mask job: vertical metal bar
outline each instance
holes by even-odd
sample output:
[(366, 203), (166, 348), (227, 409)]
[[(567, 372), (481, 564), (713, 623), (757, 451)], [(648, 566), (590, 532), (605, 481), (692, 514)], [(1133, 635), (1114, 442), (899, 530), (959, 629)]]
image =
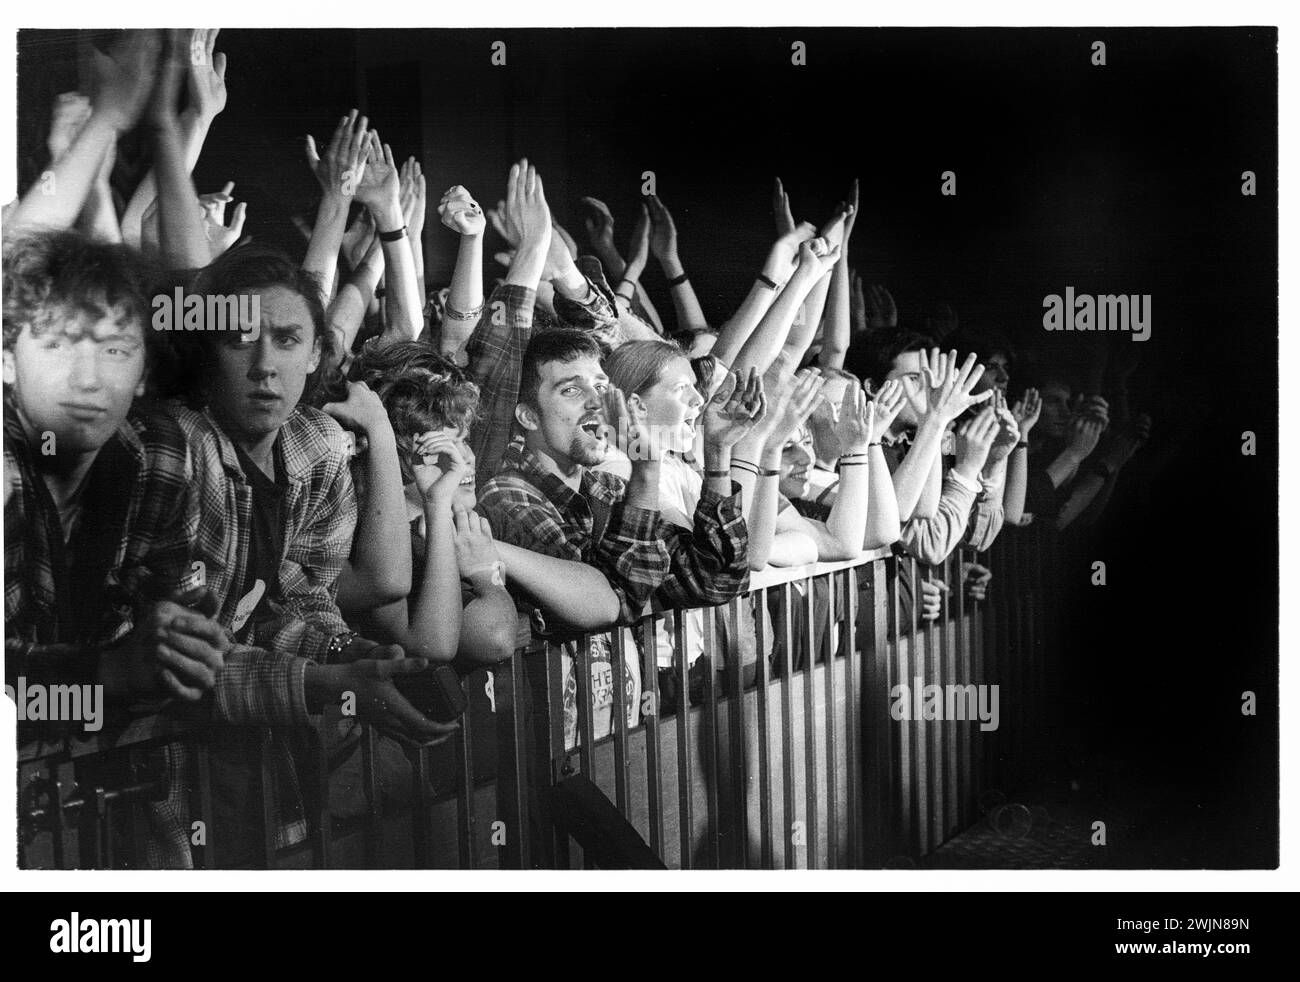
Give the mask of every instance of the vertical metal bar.
[(945, 697), (945, 719), (943, 725), (945, 777), (945, 817), (942, 840), (959, 831), (958, 807), (961, 795), (958, 767), (958, 729), (962, 724), (947, 712), (948, 692), (955, 692), (956, 696), (951, 700), (954, 704), (964, 690), (956, 687), (959, 681), (957, 673), (952, 598), (954, 591), (960, 593), (960, 557), (956, 561), (958, 574), (955, 580), (952, 574), (953, 560), (951, 556), (945, 558), (942, 569), (945, 583), (951, 589), (942, 597), (941, 620), (941, 666)]
[(643, 654), (643, 694), (648, 688), (651, 697), (648, 702), (649, 710), (644, 715), (649, 822), (651, 847), (662, 860), (665, 851), (660, 733), (660, 720), (661, 706), (658, 682), (658, 617), (650, 616), (642, 620)]
[(823, 634), (825, 650), (825, 671), (824, 688), (826, 704), (824, 719), (826, 746), (825, 770), (827, 783), (826, 813), (827, 841), (827, 869), (836, 869), (839, 837), (837, 778), (837, 749), (835, 707), (836, 700), (835, 671), (836, 613), (836, 592), (844, 578), (844, 572), (834, 572), (825, 576), (827, 599), (827, 618)]
[(815, 577), (809, 577), (805, 580), (803, 641), (805, 647), (804, 674), (802, 685), (804, 716), (804, 748), (805, 834), (807, 845), (807, 869), (816, 868), (818, 819), (816, 730), (814, 685), (816, 616), (815, 611)]
[[(943, 697), (942, 661), (940, 648), (945, 607), (941, 587), (939, 617), (928, 622), (926, 630), (926, 684), (937, 686), (940, 700), (938, 718), (924, 721), (929, 767), (930, 810), (929, 847), (935, 850), (944, 840), (945, 791)], [(925, 576), (934, 582), (936, 574), (935, 567), (927, 567)], [(941, 568), (938, 575), (942, 576)]]
[(276, 867), (276, 831), (278, 827), (278, 819), (274, 812), (274, 777), (272, 771), (273, 763), (270, 759), (271, 737), (269, 731), (262, 729), (258, 745), (259, 782), (257, 793), (258, 799), (257, 803), (262, 819), (263, 868), (270, 869)]
[(406, 756), (411, 769), (411, 826), (413, 861), (416, 868), (431, 868), (433, 864), (433, 841), (435, 833), (432, 817), (430, 794), (428, 787), (428, 765), (429, 751), (425, 746), (406, 750)]
[(572, 668), (576, 684), (577, 711), (579, 732), (579, 761), (581, 773), (594, 782), (596, 778), (593, 765), (594, 743), (594, 692), (592, 686), (592, 670), (591, 637), (584, 634), (575, 645), (572, 661)]
[(678, 815), (682, 870), (690, 870), (693, 865), (694, 818), (693, 801), (693, 756), (690, 737), (689, 669), (688, 656), (689, 631), (686, 611), (678, 610), (673, 612), (674, 632), (674, 667), (677, 677), (676, 733), (677, 737), (679, 806)]
[(473, 735), (469, 717), (467, 713), (455, 736), (457, 768), (458, 827), (459, 860), (461, 869), (472, 869), (477, 867), (477, 845), (475, 840), (477, 829), (472, 745)]
[(500, 855), (500, 866), (513, 869), (529, 868), (529, 829), (526, 780), (523, 765), (525, 757), (525, 734), (521, 694), (523, 683), (522, 650), (516, 649), (508, 660), (489, 670), (492, 675), (498, 747), (498, 765), (496, 786), (498, 815), (506, 824), (506, 843)]
[(716, 682), (720, 655), (713, 609), (705, 609), (703, 613), (704, 619), (704, 648), (707, 670), (705, 674), (705, 707), (704, 720), (706, 732), (703, 739), (706, 756), (705, 774), (706, 782), (708, 822), (708, 838), (714, 870), (722, 868), (721, 855), (721, 832), (719, 818), (719, 784), (721, 777), (719, 764), (720, 756), (718, 747), (719, 731), (717, 712), (717, 689)]
[(628, 816), (629, 799), (627, 781), (627, 711), (624, 685), (625, 661), (625, 638), (628, 632), (616, 626), (611, 632), (611, 668), (612, 702), (610, 714), (610, 728), (613, 735), (614, 757), (615, 801), (620, 812), (624, 817)]
[(890, 704), (891, 681), (890, 614), (891, 609), (889, 587), (894, 560), (890, 558), (872, 562), (864, 574), (868, 576), (861, 626), (863, 667), (861, 685), (863, 752), (867, 765), (865, 772), (864, 842), (863, 861), (865, 865), (880, 866), (887, 860), (891, 830), (895, 827)]
[(369, 724), (359, 724), (361, 728), (361, 765), (363, 792), (366, 800), (367, 812), (364, 839), (364, 851), (368, 868), (379, 868), (382, 848), (381, 835), (382, 810), (381, 793), (378, 784), (375, 765), (375, 744), (377, 737), (377, 730)]
[(794, 833), (795, 805), (793, 771), (795, 760), (792, 715), (791, 677), (793, 673), (793, 583), (785, 582), (781, 588), (780, 608), (783, 615), (784, 667), (781, 678), (783, 802), (784, 806), (783, 814), (784, 868), (795, 869)]
[(865, 708), (859, 683), (861, 653), (857, 645), (858, 597), (858, 571), (863, 567), (853, 567), (844, 571), (842, 579), (844, 593), (842, 608), (844, 615), (841, 622), (841, 650), (845, 659), (845, 714), (846, 780), (848, 833), (847, 853), (849, 866), (856, 869), (862, 866), (861, 846), (863, 806), (861, 785), (862, 771), (862, 733), (861, 716)]
[[(914, 811), (912, 805), (913, 786), (911, 724), (906, 720), (910, 713), (910, 686), (909, 670), (911, 623), (903, 623), (901, 607), (901, 582), (910, 560), (901, 555), (890, 559), (890, 635), (893, 644), (892, 657), (888, 661), (890, 672), (888, 683), (892, 701), (895, 688), (901, 686), (899, 698), (908, 699), (907, 712), (903, 720), (895, 720), (891, 707), (889, 731), (894, 752), (890, 759), (894, 807), (893, 833), (890, 838), (889, 848), (891, 852), (910, 849)], [(909, 587), (914, 593), (915, 583)]]
[(199, 820), (203, 822), (204, 834), (204, 842), (195, 865), (195, 869), (209, 869), (213, 867), (213, 836), (214, 832), (210, 759), (207, 743), (201, 740), (195, 740), (192, 747), (195, 754), (198, 786)]
[(751, 596), (751, 613), (754, 618), (757, 662), (756, 669), (759, 765), (759, 777), (761, 852), (761, 865), (763, 869), (774, 869), (774, 860), (772, 844), (773, 824), (771, 793), (770, 722), (768, 698), (769, 666), (766, 650), (768, 641), (767, 618), (767, 588), (761, 588), (757, 594), (756, 607)]
[(740, 618), (739, 609), (743, 598), (734, 598), (725, 606), (725, 624), (728, 641), (726, 655), (729, 662), (727, 668), (731, 684), (729, 697), (728, 718), (731, 740), (730, 766), (735, 838), (736, 866), (743, 869), (748, 867), (748, 826), (745, 746), (744, 675), (744, 654), (740, 641)]
[[(975, 683), (971, 674), (969, 625), (972, 602), (968, 599), (962, 569), (964, 554), (959, 553), (955, 594), (957, 601), (955, 633), (957, 683), (964, 687)], [(957, 822), (963, 828), (970, 822), (973, 781), (972, 768), (972, 741), (974, 725), (968, 718), (957, 725), (958, 784), (959, 788)]]
[(923, 713), (923, 691), (918, 695), (916, 687), (924, 684), (926, 669), (925, 657), (920, 648), (922, 638), (919, 619), (922, 594), (920, 565), (915, 558), (909, 558), (913, 590), (912, 618), (909, 651), (912, 672), (907, 684), (912, 704), (910, 708), (914, 768), (913, 783), (915, 826), (912, 832), (913, 847), (917, 856), (924, 855), (929, 837), (930, 816), (929, 803), (929, 769), (928, 748)]
[[(547, 641), (540, 655), (544, 668), (545, 699), (541, 709), (544, 718), (539, 723), (539, 731), (545, 734), (545, 744), (538, 747), (537, 764), (538, 773), (545, 776), (547, 799), (543, 803), (550, 825), (543, 841), (549, 848), (551, 862), (556, 869), (566, 870), (572, 867), (571, 844), (567, 829), (549, 799), (550, 787), (572, 772), (572, 753), (568, 745), (564, 699), (566, 686), (563, 668), (564, 646)], [(577, 666), (575, 662), (575, 690)]]

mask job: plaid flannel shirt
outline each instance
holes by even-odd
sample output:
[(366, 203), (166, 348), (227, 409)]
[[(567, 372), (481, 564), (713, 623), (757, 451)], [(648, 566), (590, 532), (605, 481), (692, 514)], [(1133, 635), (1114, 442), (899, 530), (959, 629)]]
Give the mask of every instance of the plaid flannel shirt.
[[(281, 427), (277, 444), (286, 478), (284, 554), (279, 565), (281, 595), (271, 618), (254, 626), (249, 645), (236, 646), (228, 655), (214, 687), (214, 719), (236, 725), (271, 725), (268, 763), (279, 777), (272, 787), (279, 824), (275, 832), (276, 846), (283, 847), (303, 840), (307, 830), (294, 755), (293, 729), (309, 723), (303, 683), (308, 661), (325, 662), (329, 639), (348, 629), (335, 601), (336, 581), (349, 554), (357, 518), (357, 506), (341, 426), (318, 410), (300, 406)], [(196, 472), (195, 496), (199, 513), (194, 555), (206, 565), (207, 585), (221, 602), (217, 620), (231, 628), (239, 602), (251, 586), (244, 582), (252, 529), (252, 491), (231, 442), (208, 411), (197, 412), (177, 403), (167, 404), (187, 435)], [(255, 765), (248, 759), (221, 762), (214, 753), (214, 767), (224, 763), (230, 772)]]
[(668, 574), (671, 556), (662, 535), (664, 528), (657, 512), (625, 505), (626, 482), (614, 475), (584, 468), (577, 493), (543, 467), (536, 455), (526, 447), (515, 443), (508, 451), (500, 473), (485, 484), (477, 509), (489, 520), (494, 535), (505, 541), (550, 556), (594, 565), (606, 576), (619, 599), (622, 623), (632, 623), (641, 615), (649, 599)]
[(480, 387), (479, 418), (472, 428), (469, 443), (476, 457), (480, 487), (497, 472), (512, 440), (524, 355), (536, 321), (539, 331), (563, 327), (587, 331), (600, 340), (610, 340), (617, 318), (613, 298), (597, 260), (583, 256), (576, 263), (588, 280), (588, 296), (579, 302), (556, 293), (554, 319), (537, 307), (535, 290), (507, 283), (494, 289), (466, 346), (472, 380)]
[[(197, 518), (191, 500), (192, 464), (181, 428), (167, 414), (135, 411), (98, 453), (82, 489), (82, 511), (66, 547), (57, 509), (35, 466), (38, 449), (29, 442), (8, 399), (5, 404), (5, 469), (15, 484), (5, 507), (5, 594), (6, 680), (53, 685), (96, 684), (100, 657), (133, 630), (138, 607), (176, 593), (189, 569)], [(192, 866), (182, 753), (175, 745), (163, 749), (169, 778), (167, 799), (145, 803), (149, 829), (146, 839), (147, 861), (154, 868), (187, 868)]]
[(163, 597), (177, 589), (189, 568), (194, 522), (186, 503), (193, 472), (182, 432), (170, 418), (156, 413), (134, 413), (96, 455), (82, 492), (82, 512), (72, 540), (66, 547), (58, 511), (35, 466), (40, 450), (29, 442), (9, 402), (4, 402), (5, 468), (15, 485), (5, 507), (5, 593), (6, 681), (22, 675), (32, 684), (94, 684), (100, 652), (128, 634), (134, 627), (134, 609), (144, 596)]

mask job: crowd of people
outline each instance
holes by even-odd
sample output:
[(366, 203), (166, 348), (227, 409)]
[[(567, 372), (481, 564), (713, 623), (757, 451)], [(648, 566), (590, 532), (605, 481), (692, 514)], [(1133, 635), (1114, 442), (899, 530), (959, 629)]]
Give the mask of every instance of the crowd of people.
[[(748, 596), (751, 571), (854, 558), (885, 546), (934, 568), (962, 546), (985, 551), (1006, 523), (1069, 526), (1097, 513), (1151, 423), (1055, 377), (1012, 395), (1015, 352), (1003, 339), (901, 328), (886, 289), (863, 282), (848, 263), (859, 207), (857, 186), (820, 226), (799, 220), (778, 180), (768, 258), (727, 320), (709, 324), (678, 253), (678, 230), (665, 201), (646, 195), (624, 253), (605, 204), (587, 198), (586, 250), (554, 220), (540, 172), (525, 159), (511, 167), (499, 203), (483, 209), (470, 189), (452, 184), (436, 203), (437, 235), (457, 237), (455, 271), (446, 287), (425, 283), (426, 176), (418, 160), (400, 160), (357, 109), (339, 117), (328, 143), (307, 140), (304, 164), (321, 188), (302, 259), (261, 247), (231, 189), (199, 196), (190, 175), (227, 93), (216, 31), (135, 32), (92, 58), (93, 91), (60, 95), (51, 111), (48, 168), (4, 214), (4, 400), (6, 681), (99, 685), (119, 705), (186, 705), (213, 722), (212, 774), (222, 865), (247, 865), (260, 845), (258, 746), (271, 733), (277, 846), (305, 838), (300, 747), (313, 718), (350, 700), (356, 716), (399, 742), (446, 741), (457, 725), (425, 717), (398, 689), (405, 675), (496, 664), (535, 638), (563, 646), (565, 740), (578, 741), (576, 668), (589, 665), (598, 734), (610, 730), (614, 677), (623, 677), (629, 725), (639, 721), (642, 632), (628, 632), (626, 670), (610, 672), (611, 633), (668, 611), (686, 611), (687, 630), (656, 632), (663, 712), (697, 695), (709, 673), (701, 610)], [(168, 798), (151, 804), (150, 864), (190, 866), (189, 759), (171, 747)], [(121, 208), (108, 187), (119, 139), (138, 129), (148, 133), (153, 167)], [(990, 571), (972, 562), (954, 585), (927, 574), (914, 592), (920, 618), (937, 619), (948, 588), (984, 597)], [(652, 255), (667, 281), (674, 310), (660, 314), (640, 281)], [(752, 619), (727, 643), (748, 672), (773, 650), (759, 651)], [(488, 229), (501, 240), (502, 277), (485, 276)], [(691, 693), (674, 692), (677, 659), (690, 666)], [(170, 320), (159, 317), (173, 297), (199, 298)]]

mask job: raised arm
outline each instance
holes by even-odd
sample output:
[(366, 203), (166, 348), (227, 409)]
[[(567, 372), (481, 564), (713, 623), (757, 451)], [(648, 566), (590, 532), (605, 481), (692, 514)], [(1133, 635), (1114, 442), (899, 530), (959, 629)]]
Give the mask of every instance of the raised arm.
[(366, 495), (361, 502), (349, 560), (338, 579), (338, 603), (345, 616), (352, 616), (406, 596), (411, 590), (412, 569), (406, 520), (406, 507), (395, 435), (381, 400), (364, 382), (349, 382), (345, 401), (326, 404), (322, 408), (348, 429), (365, 439)]
[(764, 315), (757, 328), (744, 344), (732, 363), (732, 367), (739, 371), (746, 371), (752, 367), (764, 373), (782, 350), (787, 348), (794, 356), (790, 364), (796, 365), (811, 339), (814, 328), (806, 330), (806, 336), (800, 334), (801, 348), (797, 342), (791, 343), (790, 332), (796, 314), (823, 275), (829, 272), (838, 258), (838, 247), (831, 247), (823, 239), (812, 239), (799, 245), (799, 264), (780, 295)]
[(369, 145), (365, 170), (356, 187), (356, 199), (366, 205), (375, 222), (384, 256), (385, 309), (386, 323), (378, 345), (419, 339), (423, 324), (423, 304), (419, 292), (415, 263), (401, 202), (399, 170), (389, 145), (382, 143), (376, 130), (369, 133)]
[(678, 253), (678, 234), (673, 217), (657, 195), (651, 195), (648, 200), (650, 217), (652, 222), (650, 248), (668, 281), (675, 309), (677, 330), (707, 330), (708, 324), (691, 283), (685, 272)]
[(956, 350), (944, 357), (936, 347), (928, 353), (920, 351), (922, 379), (903, 379), (904, 390), (920, 421), (909, 450), (893, 474), (900, 519), (906, 523), (916, 510), (941, 450), (944, 433), (949, 423), (971, 406), (991, 397), (991, 391), (972, 396), (972, 389), (982, 375), (984, 368), (976, 363), (974, 354), (969, 355), (963, 366), (958, 369)]
[(446, 191), (439, 202), (438, 212), (441, 223), (459, 235), (458, 253), (443, 316), (439, 348), (441, 353), (455, 360), (464, 353), (465, 347), (483, 311), (483, 235), (486, 225), (483, 210), (464, 187), (456, 185)]
[(1028, 485), (1028, 446), (1029, 434), (1038, 420), (1041, 409), (1041, 401), (1037, 388), (1029, 388), (1022, 399), (1016, 402), (1011, 410), (1019, 430), (1019, 440), (1008, 458), (1006, 480), (1003, 497), (1004, 520), (1010, 524), (1019, 525), (1023, 523), (1025, 499)]
[(148, 119), (154, 128), (155, 166), (158, 188), (159, 237), (161, 258), (171, 269), (199, 269), (211, 262), (211, 251), (204, 229), (203, 213), (185, 159), (177, 107), (184, 69), (180, 51), (184, 32), (172, 31), (160, 59), (157, 84), (148, 109)]
[(154, 85), (159, 43), (156, 31), (129, 31), (126, 38), (108, 54), (92, 49), (90, 56), (95, 82), (93, 110), (63, 156), (48, 169), (27, 192), (7, 218), (5, 225), (6, 236), (32, 228), (67, 229), (72, 227), (83, 209), (110, 146), (116, 143), (119, 135), (133, 128), (144, 109)]
[[(187, 82), (188, 104), (179, 119), (183, 157), (187, 170), (192, 173), (200, 156), (206, 137), (215, 118), (225, 107), (227, 100), (225, 77), (227, 65), (226, 54), (214, 51), (219, 29), (195, 29), (190, 32), (187, 62)], [(151, 169), (137, 187), (123, 213), (120, 224), (124, 241), (138, 248), (142, 243), (144, 215), (157, 196), (157, 175), (155, 169)]]
[(349, 209), (366, 166), (369, 144), (368, 120), (354, 109), (340, 120), (323, 155), (318, 154), (315, 140), (309, 134), (306, 138), (306, 154), (308, 163), (322, 189), (322, 195), (305, 258), (302, 267), (314, 275), (322, 285), (323, 299), (326, 303), (333, 295), (339, 252), (343, 239)]
[(399, 176), (399, 197), (409, 246), (416, 275), (417, 293), (420, 304), (420, 321), (423, 329), (423, 308), (427, 298), (425, 279), (425, 268), (422, 237), (426, 216), (426, 184), (420, 164), (411, 156), (402, 166)]
[[(850, 285), (849, 250), (851, 236), (857, 216), (859, 204), (859, 182), (855, 179), (852, 186), (843, 228), (843, 240), (839, 257), (832, 276), (826, 307), (819, 363), (823, 368), (843, 368), (850, 342), (852, 329)], [(877, 429), (878, 434), (884, 431)]]

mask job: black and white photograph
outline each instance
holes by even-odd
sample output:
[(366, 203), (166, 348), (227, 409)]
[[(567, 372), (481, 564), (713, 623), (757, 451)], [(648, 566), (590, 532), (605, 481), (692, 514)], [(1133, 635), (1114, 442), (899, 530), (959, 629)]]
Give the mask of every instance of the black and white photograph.
[[(22, 890), (57, 871), (171, 871), (161, 890), (230, 870), (273, 871), (280, 890), (312, 871), (426, 871), (423, 890), (454, 874), (554, 877), (579, 890), (588, 871), (669, 872), (672, 890), (707, 872), (764, 871), (761, 890), (794, 887), (802, 870), (871, 877), (959, 871), (1278, 871), (1280, 860), (1279, 28), (1275, 26), (842, 26), (474, 27), (354, 26), (287, 16), (280, 27), (50, 27), (32, 7), (12, 34), (16, 102), (3, 221), (4, 616), (6, 693), (16, 711), (16, 838), (3, 845)], [(84, 951), (75, 920), (50, 950)], [(1134, 923), (1121, 941), (1157, 941)]]

